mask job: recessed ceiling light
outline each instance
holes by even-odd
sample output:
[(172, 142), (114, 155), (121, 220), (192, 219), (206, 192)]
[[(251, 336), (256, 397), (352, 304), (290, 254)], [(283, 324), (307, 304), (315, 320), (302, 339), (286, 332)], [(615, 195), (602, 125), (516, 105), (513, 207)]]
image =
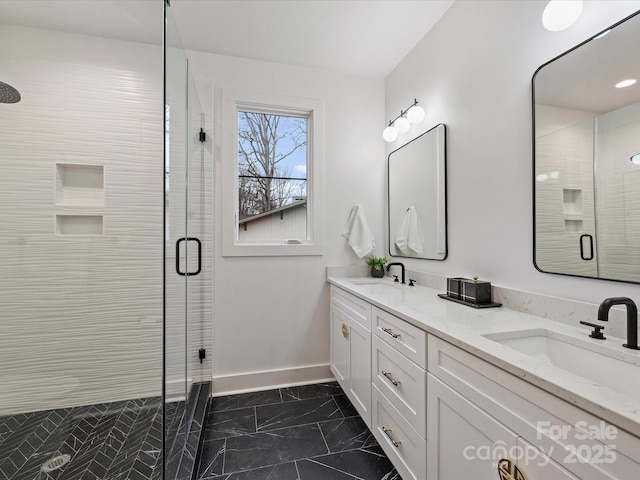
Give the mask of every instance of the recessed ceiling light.
[(560, 31), (565, 29), (572, 25), (579, 17), (583, 8), (583, 0), (551, 0), (544, 9), (542, 17), (542, 22), (545, 28), (550, 31)]
[(630, 157), (630, 161), (636, 165), (640, 165), (640, 154), (635, 154)]
[(617, 88), (624, 88), (632, 85), (636, 83), (636, 79), (628, 79), (617, 83), (615, 86)]

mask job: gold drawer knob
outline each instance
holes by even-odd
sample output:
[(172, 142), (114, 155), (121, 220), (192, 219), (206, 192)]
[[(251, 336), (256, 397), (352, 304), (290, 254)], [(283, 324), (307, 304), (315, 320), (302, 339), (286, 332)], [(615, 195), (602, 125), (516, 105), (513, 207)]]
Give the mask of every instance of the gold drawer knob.
[(343, 323), (342, 326), (342, 333), (344, 338), (348, 338), (349, 334), (349, 330), (346, 324)]

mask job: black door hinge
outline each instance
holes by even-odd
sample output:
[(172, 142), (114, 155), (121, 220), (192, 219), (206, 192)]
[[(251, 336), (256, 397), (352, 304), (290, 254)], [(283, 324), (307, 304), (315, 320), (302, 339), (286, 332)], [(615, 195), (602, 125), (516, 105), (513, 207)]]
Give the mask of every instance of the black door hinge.
[(206, 141), (206, 133), (201, 127), (199, 134), (199, 140), (202, 144), (203, 143)]
[(206, 357), (206, 349), (202, 348), (200, 350), (199, 348), (198, 356), (201, 364), (203, 361)]

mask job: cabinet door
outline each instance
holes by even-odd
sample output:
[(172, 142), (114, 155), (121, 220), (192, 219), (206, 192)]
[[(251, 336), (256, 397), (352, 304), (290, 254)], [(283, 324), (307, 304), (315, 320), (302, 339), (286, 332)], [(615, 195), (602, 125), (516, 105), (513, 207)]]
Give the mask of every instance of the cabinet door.
[(510, 453), (516, 451), (517, 436), (510, 430), (433, 376), (428, 373), (427, 388), (430, 393), (427, 405), (427, 479), (450, 480), (472, 479), (485, 480), (499, 480), (498, 463), (503, 458), (509, 459)]
[(350, 320), (349, 325), (349, 387), (350, 399), (369, 428), (371, 425), (371, 390), (372, 386), (371, 371), (371, 332), (357, 322)]
[[(522, 438), (518, 438), (518, 453), (517, 466), (522, 475), (528, 480), (580, 480), (581, 477), (576, 476), (555, 461), (546, 453), (540, 450)], [(597, 475), (590, 478), (604, 478)]]
[(330, 310), (331, 323), (330, 328), (330, 368), (336, 379), (345, 392), (349, 387), (349, 321), (346, 314), (332, 304)]

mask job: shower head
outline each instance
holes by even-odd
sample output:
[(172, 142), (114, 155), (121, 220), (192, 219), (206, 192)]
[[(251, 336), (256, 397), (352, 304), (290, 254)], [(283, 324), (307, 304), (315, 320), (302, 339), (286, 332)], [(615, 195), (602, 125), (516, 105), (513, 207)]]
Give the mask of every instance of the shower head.
[(21, 97), (19, 91), (10, 85), (0, 81), (0, 103), (16, 103), (20, 101)]

